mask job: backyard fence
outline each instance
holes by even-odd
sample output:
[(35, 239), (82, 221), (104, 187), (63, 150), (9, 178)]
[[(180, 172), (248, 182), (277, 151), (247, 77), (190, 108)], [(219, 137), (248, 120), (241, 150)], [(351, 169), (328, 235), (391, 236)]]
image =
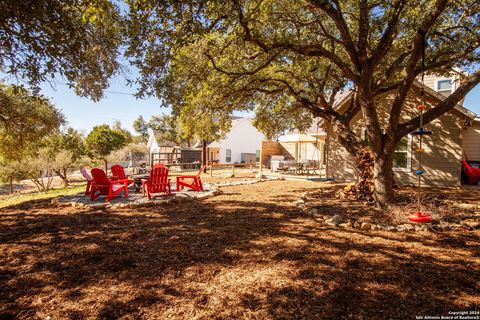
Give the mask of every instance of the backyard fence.
[(209, 164), (207, 167), (207, 173), (212, 177), (215, 175), (235, 174), (239, 172), (245, 173), (249, 173), (249, 172), (253, 173), (259, 171), (260, 171), (260, 163), (256, 162), (258, 163), (252, 164)]

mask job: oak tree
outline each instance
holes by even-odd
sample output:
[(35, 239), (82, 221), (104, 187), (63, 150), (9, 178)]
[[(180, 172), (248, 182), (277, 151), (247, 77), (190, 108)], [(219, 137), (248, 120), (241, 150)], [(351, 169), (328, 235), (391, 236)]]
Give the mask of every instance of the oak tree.
[(0, 156), (4, 161), (19, 160), (27, 153), (43, 146), (44, 138), (58, 130), (60, 126), (65, 123), (64, 115), (50, 103), (48, 99), (42, 96), (33, 94), (27, 90), (21, 87), (0, 85)]
[[(401, 121), (406, 98), (423, 68), (426, 72), (447, 73), (455, 66), (470, 72), (453, 94), (426, 112), (423, 119), (426, 124), (452, 109), (480, 80), (480, 70), (474, 68), (479, 61), (480, 27), (479, 19), (480, 3), (474, 0), (450, 2), (446, 0), (389, 0), (385, 1), (359, 0), (355, 1), (339, 0), (245, 0), (213, 1), (187, 0), (139, 1), (131, 0), (128, 20), (130, 41), (126, 54), (141, 72), (138, 81), (140, 89), (139, 95), (156, 95), (175, 108), (193, 108), (197, 110), (229, 113), (234, 110), (251, 110), (273, 106), (272, 101), (287, 96), (290, 106), (307, 111), (314, 117), (319, 117), (332, 126), (340, 142), (353, 158), (365, 144), (352, 128), (351, 119), (360, 111), (368, 130), (368, 143), (374, 154), (374, 195), (377, 205), (386, 207), (393, 199), (392, 165), (395, 147), (402, 137), (420, 126), (419, 117)], [(387, 115), (386, 126), (382, 128), (377, 101), (378, 97), (387, 92), (393, 94)], [(353, 90), (353, 101), (344, 113), (339, 113), (335, 106), (335, 96), (346, 90)], [(425, 55), (424, 69), (421, 62), (423, 51)]]
[(95, 100), (99, 100), (103, 95), (103, 91), (108, 85), (108, 79), (118, 71), (119, 65), (117, 58), (122, 40), (122, 20), (118, 6), (107, 0), (88, 1), (82, 0), (42, 0), (32, 1), (2, 0), (0, 4), (0, 11), (3, 15), (0, 19), (0, 71), (23, 83), (25, 82), (33, 88), (38, 89), (40, 83), (51, 80), (56, 77), (60, 77), (67, 81), (78, 95), (90, 97)]

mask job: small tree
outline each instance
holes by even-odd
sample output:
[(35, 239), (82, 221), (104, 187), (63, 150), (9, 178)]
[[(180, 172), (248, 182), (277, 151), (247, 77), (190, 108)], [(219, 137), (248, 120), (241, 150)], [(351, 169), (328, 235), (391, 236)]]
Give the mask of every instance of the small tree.
[[(256, 107), (255, 110), (255, 117), (252, 124), (270, 140), (276, 140), (286, 132), (295, 129), (302, 131), (306, 130), (311, 125), (312, 119), (310, 114), (304, 110), (297, 108), (296, 107), (292, 100), (287, 97), (280, 97), (271, 101), (265, 101), (265, 103)], [(269, 102), (273, 105), (268, 105)]]
[(134, 143), (127, 145), (126, 147), (129, 152), (129, 160), (131, 160), (133, 168), (137, 168), (136, 167), (137, 162), (145, 159), (148, 154), (148, 149), (145, 144), (132, 144)]
[[(208, 141), (214, 141), (222, 138), (231, 127), (231, 115), (227, 112), (223, 112), (219, 110), (212, 111), (209, 106), (198, 101), (198, 102), (191, 105), (185, 106), (180, 110), (179, 123), (181, 124), (183, 133), (188, 136), (197, 138), (202, 141), (202, 165), (205, 166), (207, 161), (206, 160), (207, 153), (206, 146)], [(196, 114), (196, 117), (192, 117), (191, 114)]]
[(62, 179), (64, 186), (68, 186), (69, 181), (68, 180), (68, 171), (74, 167), (75, 163), (72, 151), (64, 150), (59, 150), (54, 156), (53, 160), (52, 169), (56, 175), (57, 175)]
[(10, 193), (14, 193), (14, 188), (13, 183), (18, 182), (22, 180), (27, 178), (26, 174), (22, 165), (24, 165), (16, 161), (10, 161), (6, 162), (0, 162), (0, 181), (4, 183), (8, 183), (10, 187)]
[(54, 163), (55, 161), (50, 152), (47, 148), (41, 148), (37, 154), (23, 160), (21, 165), (25, 171), (26, 175), (36, 186), (39, 192), (45, 192), (51, 189), (54, 177)]
[(79, 161), (84, 154), (85, 156), (85, 148), (82, 134), (72, 128), (68, 128), (65, 132), (58, 131), (48, 137), (47, 142), (48, 149), (54, 161), (53, 171), (62, 179), (65, 186), (68, 186), (68, 177), (67, 175), (69, 170), (79, 165)]
[(85, 143), (89, 154), (91, 158), (100, 160), (104, 162), (106, 171), (108, 168), (108, 161), (107, 157), (111, 152), (119, 149), (126, 144), (126, 137), (122, 133), (117, 130), (114, 130), (104, 123), (103, 125), (95, 126), (85, 139)]
[(50, 134), (59, 128), (65, 121), (63, 114), (52, 105), (47, 98), (41, 96), (37, 96), (22, 88), (13, 86), (5, 86), (0, 84), (0, 154), (5, 161), (19, 161), (28, 149), (38, 149), (43, 142), (44, 137)]
[(133, 125), (133, 127), (136, 133), (139, 135), (141, 143), (142, 142), (147, 142), (148, 140), (148, 127), (146, 122), (143, 117), (143, 116), (140, 115), (134, 122)]
[(185, 145), (190, 146), (192, 142), (193, 137), (191, 133), (183, 127), (179, 117), (175, 114), (169, 115), (163, 114), (159, 116), (152, 116), (147, 125), (151, 129), (155, 130), (160, 139), (163, 140), (175, 143), (179, 145)]
[(118, 133), (124, 136), (125, 138), (125, 143), (129, 143), (133, 142), (133, 138), (131, 132), (126, 129), (122, 127), (121, 122), (117, 120), (117, 121), (114, 122), (111, 128)]
[(24, 88), (13, 86), (0, 85), (0, 156), (1, 160), (0, 174), (2, 181), (9, 183), (13, 193), (13, 182), (30, 177), (41, 191), (48, 189), (51, 185), (41, 177), (51, 176), (51, 171), (38, 168), (41, 164), (50, 166), (53, 161), (50, 155), (47, 160), (46, 154), (39, 162), (36, 158), (39, 149), (45, 147), (46, 142), (45, 137), (56, 131), (65, 121), (63, 114), (52, 105), (47, 98), (33, 94)]
[(131, 143), (121, 148), (112, 152), (107, 158), (109, 162), (127, 161), (131, 161), (133, 169), (138, 161), (145, 159), (146, 155), (148, 154), (148, 150), (145, 144), (139, 143)]

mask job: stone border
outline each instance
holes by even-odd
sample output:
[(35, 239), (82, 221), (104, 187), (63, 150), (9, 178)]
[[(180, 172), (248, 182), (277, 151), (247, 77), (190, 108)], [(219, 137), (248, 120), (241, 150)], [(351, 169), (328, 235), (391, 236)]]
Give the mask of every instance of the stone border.
[[(348, 229), (356, 229), (368, 231), (380, 230), (394, 232), (421, 232), (432, 231), (430, 232), (464, 229), (472, 230), (476, 229), (480, 229), (480, 217), (476, 218), (469, 218), (462, 220), (458, 223), (450, 223), (443, 220), (437, 221), (430, 223), (420, 223), (416, 224), (410, 223), (406, 223), (395, 225), (386, 225), (369, 222), (363, 222), (352, 219), (345, 221), (341, 215), (334, 215), (320, 214), (317, 208), (307, 207), (307, 197), (316, 193), (317, 192), (304, 192), (299, 199), (293, 202), (293, 205), (299, 208), (302, 208), (307, 215), (314, 216), (319, 221), (329, 226)], [(480, 209), (480, 206), (474, 205), (461, 204), (457, 207), (464, 209)]]

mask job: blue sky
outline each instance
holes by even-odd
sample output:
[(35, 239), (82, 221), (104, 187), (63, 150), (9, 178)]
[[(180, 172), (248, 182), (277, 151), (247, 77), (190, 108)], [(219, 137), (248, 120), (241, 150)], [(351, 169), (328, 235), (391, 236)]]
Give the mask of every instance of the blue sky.
[(477, 117), (480, 117), (480, 85), (478, 85), (468, 93), (466, 97), (464, 102), (464, 106), (477, 114)]
[(170, 113), (169, 109), (160, 106), (160, 102), (157, 98), (137, 99), (133, 96), (135, 89), (127, 86), (122, 78), (116, 78), (111, 81), (110, 87), (106, 90), (104, 98), (98, 102), (77, 96), (68, 86), (64, 85), (62, 81), (58, 81), (55, 88), (46, 83), (42, 85), (42, 93), (51, 100), (51, 102), (65, 114), (69, 126), (87, 133), (96, 125), (103, 124), (112, 124), (117, 120), (121, 122), (123, 127), (133, 132), (132, 124), (141, 114), (147, 122), (152, 115), (158, 115), (164, 113)]
[[(76, 96), (74, 92), (65, 85), (57, 84), (56, 89), (52, 89), (49, 84), (42, 84), (42, 93), (46, 96), (50, 98), (57, 108), (61, 109), (67, 118), (70, 126), (88, 133), (93, 126), (105, 123), (110, 124), (117, 120), (121, 121), (123, 127), (133, 132), (132, 123), (141, 114), (146, 121), (153, 115), (158, 115), (164, 113), (170, 113), (170, 109), (160, 107), (160, 102), (157, 98), (137, 99), (131, 95), (135, 92), (135, 88), (126, 87), (125, 82), (122, 78), (116, 78), (111, 81), (111, 85), (105, 94), (105, 98), (98, 102), (94, 102), (87, 98), (83, 98)], [(477, 85), (466, 97), (463, 105), (480, 116), (480, 85)], [(59, 80), (58, 83), (64, 83)]]

